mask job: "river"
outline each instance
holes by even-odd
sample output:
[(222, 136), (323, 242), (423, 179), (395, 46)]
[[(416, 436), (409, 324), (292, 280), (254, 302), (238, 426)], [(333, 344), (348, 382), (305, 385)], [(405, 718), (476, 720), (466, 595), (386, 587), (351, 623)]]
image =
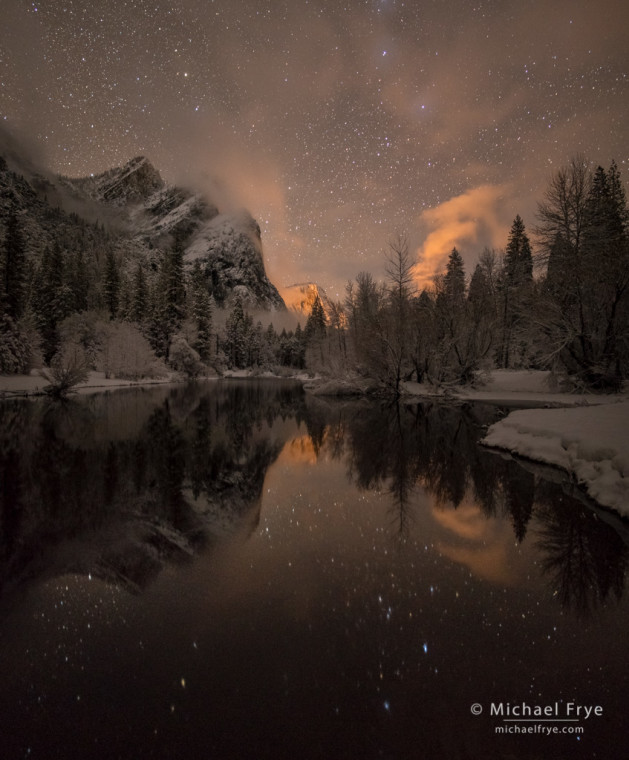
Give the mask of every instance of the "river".
[(400, 405), (316, 399), (289, 381), (235, 380), (77, 397), (65, 403), (24, 399), (0, 403), (0, 758), (16, 758), (197, 758), (446, 759), (627, 758), (626, 716), (629, 609), (625, 587), (629, 557), (627, 524), (592, 506), (559, 474), (523, 465), (478, 446), (484, 428), (504, 413), (494, 406)]

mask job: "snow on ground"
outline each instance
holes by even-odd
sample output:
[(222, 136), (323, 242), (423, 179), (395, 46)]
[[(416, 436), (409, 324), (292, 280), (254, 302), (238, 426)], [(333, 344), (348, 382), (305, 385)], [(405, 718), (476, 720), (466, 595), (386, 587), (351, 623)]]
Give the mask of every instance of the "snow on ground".
[[(489, 429), (483, 444), (567, 470), (580, 482), (595, 501), (629, 516), (629, 397), (625, 394), (616, 396), (558, 393), (553, 375), (548, 372), (521, 370), (494, 370), (478, 388), (449, 387), (446, 396), (454, 400), (477, 401), (527, 407), (513, 412)], [(444, 390), (407, 382), (404, 389), (409, 396), (444, 396)]]
[(556, 409), (529, 409), (514, 411), (504, 419), (490, 427), (483, 443), (488, 446), (503, 449), (531, 459), (560, 467), (572, 474), (586, 489), (589, 495), (600, 504), (614, 509), (629, 517), (629, 401), (619, 401), (610, 396), (610, 402), (596, 406)]
[[(44, 388), (51, 383), (34, 370), (30, 375), (0, 375), (0, 398), (15, 396), (34, 395), (42, 393)], [(106, 378), (104, 373), (92, 371), (85, 382), (76, 385), (76, 392), (86, 392), (134, 386), (173, 382), (175, 378), (171, 377), (155, 380), (148, 380), (144, 379), (139, 381), (126, 380), (115, 378)]]
[(524, 370), (494, 370), (484, 382), (474, 389), (463, 388), (456, 391), (455, 395), (461, 399), (491, 402), (508, 402), (514, 404), (521, 403), (551, 406), (573, 406), (587, 404), (598, 404), (605, 401), (605, 397), (595, 396), (591, 394), (573, 394), (560, 392), (556, 378), (550, 371)]
[(576, 406), (606, 403), (610, 397), (591, 394), (579, 394), (560, 392), (556, 378), (551, 372), (532, 370), (494, 370), (482, 381), (478, 382), (476, 386), (434, 386), (409, 382), (403, 384), (405, 397), (446, 397), (454, 400), (486, 402), (514, 406)]

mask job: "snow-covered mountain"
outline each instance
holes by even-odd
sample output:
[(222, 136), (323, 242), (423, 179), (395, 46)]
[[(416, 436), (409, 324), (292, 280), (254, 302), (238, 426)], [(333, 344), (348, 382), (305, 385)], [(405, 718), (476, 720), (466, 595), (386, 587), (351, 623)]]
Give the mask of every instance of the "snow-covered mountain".
[(94, 176), (76, 179), (56, 176), (29, 168), (28, 174), (19, 172), (26, 163), (19, 164), (14, 160), (0, 172), (0, 226), (4, 227), (8, 214), (19, 216), (27, 247), (27, 256), (36, 262), (46, 248), (57, 243), (71, 254), (79, 245), (86, 256), (100, 257), (112, 248), (123, 269), (131, 273), (139, 262), (145, 262), (149, 269), (155, 269), (161, 255), (171, 249), (176, 240), (184, 249), (184, 261), (189, 265), (199, 260), (218, 306), (229, 306), (238, 295), (246, 307), (267, 310), (285, 310), (285, 303), (266, 275), (259, 227), (248, 212), (244, 211), (231, 215), (220, 214), (218, 208), (202, 195), (177, 186), (168, 185), (146, 157), (139, 156), (122, 166)]
[(229, 301), (239, 296), (244, 306), (285, 310), (285, 304), (277, 289), (267, 278), (264, 265), (259, 224), (245, 210), (232, 215), (219, 214), (197, 229), (192, 236), (185, 252), (185, 261), (190, 262), (200, 259), (211, 279), (215, 299), (220, 303), (222, 299)]
[(228, 305), (238, 296), (246, 307), (268, 309), (284, 309), (285, 305), (275, 286), (269, 280), (265, 271), (259, 226), (246, 210), (231, 215), (219, 214), (219, 210), (204, 197), (179, 187), (167, 185), (158, 172), (145, 157), (136, 157), (123, 166), (94, 177), (66, 181), (78, 191), (93, 200), (120, 209), (129, 232), (134, 239), (158, 247), (168, 244), (167, 237), (177, 234), (183, 241), (185, 262), (190, 263), (199, 260), (211, 283), (214, 298), (220, 305)]
[(332, 304), (325, 291), (320, 285), (312, 282), (298, 283), (280, 288), (281, 295), (288, 309), (296, 313), (301, 316), (309, 316), (312, 310), (312, 306), (317, 296), (320, 298), (322, 304), (327, 317), (330, 318), (332, 311)]

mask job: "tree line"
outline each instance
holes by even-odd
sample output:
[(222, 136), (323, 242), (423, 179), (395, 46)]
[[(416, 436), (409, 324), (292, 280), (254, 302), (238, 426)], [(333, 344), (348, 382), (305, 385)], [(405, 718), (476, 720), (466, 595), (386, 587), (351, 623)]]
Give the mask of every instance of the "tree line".
[(363, 272), (347, 285), (345, 302), (336, 306), (337, 314), (317, 333), (319, 349), (309, 355), (321, 368), (342, 366), (374, 378), (397, 395), (404, 380), (437, 383), (470, 383), (481, 371), (493, 368), (523, 368), (552, 369), (570, 379), (571, 386), (603, 391), (620, 390), (629, 373), (629, 212), (617, 164), (591, 171), (586, 161), (578, 156), (551, 178), (543, 200), (538, 205), (537, 224), (534, 228), (535, 250), (520, 215), (513, 220), (504, 252), (485, 249), (469, 277), (458, 249), (451, 250), (445, 271), (434, 278), (432, 285), (417, 291), (413, 275), (414, 264), (404, 234), (391, 241), (386, 256), (386, 280), (377, 283), (370, 273)]
[(551, 177), (533, 229), (534, 247), (520, 215), (513, 220), (505, 251), (484, 250), (470, 275), (457, 248), (452, 249), (445, 270), (423, 289), (416, 288), (408, 239), (402, 234), (391, 241), (386, 256), (384, 282), (363, 271), (347, 284), (345, 301), (327, 304), (327, 312), (317, 296), (304, 326), (280, 332), (255, 320), (237, 296), (226, 313), (215, 306), (211, 277), (199, 261), (184, 267), (185, 233), (175, 231), (170, 246), (134, 255), (103, 227), (46, 206), (54, 237), (39, 256), (28, 255), (18, 206), (8, 209), (0, 251), (0, 372), (23, 372), (37, 365), (62, 366), (71, 361), (118, 376), (139, 377), (163, 372), (168, 366), (193, 377), (209, 370), (286, 367), (340, 376), (356, 372), (398, 395), (404, 380), (435, 383), (470, 383), (486, 368), (550, 368), (569, 377), (573, 385), (604, 391), (620, 389), (629, 374), (629, 213), (618, 165), (592, 170), (583, 157), (576, 157)]
[(263, 331), (260, 323), (254, 324), (237, 297), (225, 326), (223, 315), (215, 322), (214, 282), (203, 264), (196, 260), (192, 267), (184, 267), (185, 230), (176, 229), (170, 240), (159, 248), (149, 244), (149, 251), (134, 251), (133, 244), (98, 222), (94, 224), (41, 202), (25, 179), (9, 171), (5, 161), (0, 158), (0, 170), (6, 181), (6, 196), (29, 197), (31, 208), (36, 208), (38, 228), (36, 234), (21, 201), (9, 202), (0, 236), (0, 373), (23, 373), (37, 367), (49, 367), (57, 383), (65, 384), (84, 376), (89, 369), (102, 370), (106, 375), (133, 378), (163, 374), (170, 368), (191, 376), (232, 368), (278, 365), (304, 367), (304, 338), (300, 327), (294, 332), (277, 332), (271, 324)]

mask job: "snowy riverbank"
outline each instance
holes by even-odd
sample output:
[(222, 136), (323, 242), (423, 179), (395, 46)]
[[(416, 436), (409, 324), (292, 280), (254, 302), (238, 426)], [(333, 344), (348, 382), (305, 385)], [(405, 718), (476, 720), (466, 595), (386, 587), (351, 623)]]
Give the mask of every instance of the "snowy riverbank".
[[(551, 373), (536, 371), (509, 371), (499, 370), (492, 373), (484, 384), (474, 388), (450, 388), (446, 393), (453, 401), (473, 401), (527, 407), (510, 413), (505, 419), (490, 427), (483, 442), (486, 446), (503, 450), (542, 463), (562, 468), (573, 476), (596, 502), (629, 517), (629, 398), (627, 394), (617, 395), (574, 394), (559, 392)], [(409, 402), (415, 397), (434, 395), (435, 391), (407, 383), (405, 389)]]
[(603, 395), (566, 393), (561, 391), (554, 375), (547, 371), (525, 370), (495, 370), (488, 374), (484, 381), (480, 381), (474, 386), (433, 386), (408, 382), (403, 384), (404, 397), (412, 402), (413, 398), (438, 397), (461, 401), (474, 401), (512, 406), (554, 407), (575, 406), (606, 403), (617, 398)]
[[(177, 382), (182, 381), (175, 375), (157, 379), (127, 380), (116, 378), (107, 378), (103, 372), (91, 371), (85, 381), (78, 384), (75, 388), (76, 392), (81, 393), (95, 392), (120, 388), (147, 386)], [(36, 396), (44, 393), (44, 388), (50, 384), (48, 380), (38, 373), (34, 372), (29, 375), (0, 375), (0, 399), (23, 396)]]
[(629, 400), (605, 403), (595, 406), (557, 409), (529, 409), (514, 411), (504, 419), (490, 427), (483, 443), (488, 446), (505, 450), (533, 460), (560, 467), (572, 474), (594, 500), (629, 517)]

